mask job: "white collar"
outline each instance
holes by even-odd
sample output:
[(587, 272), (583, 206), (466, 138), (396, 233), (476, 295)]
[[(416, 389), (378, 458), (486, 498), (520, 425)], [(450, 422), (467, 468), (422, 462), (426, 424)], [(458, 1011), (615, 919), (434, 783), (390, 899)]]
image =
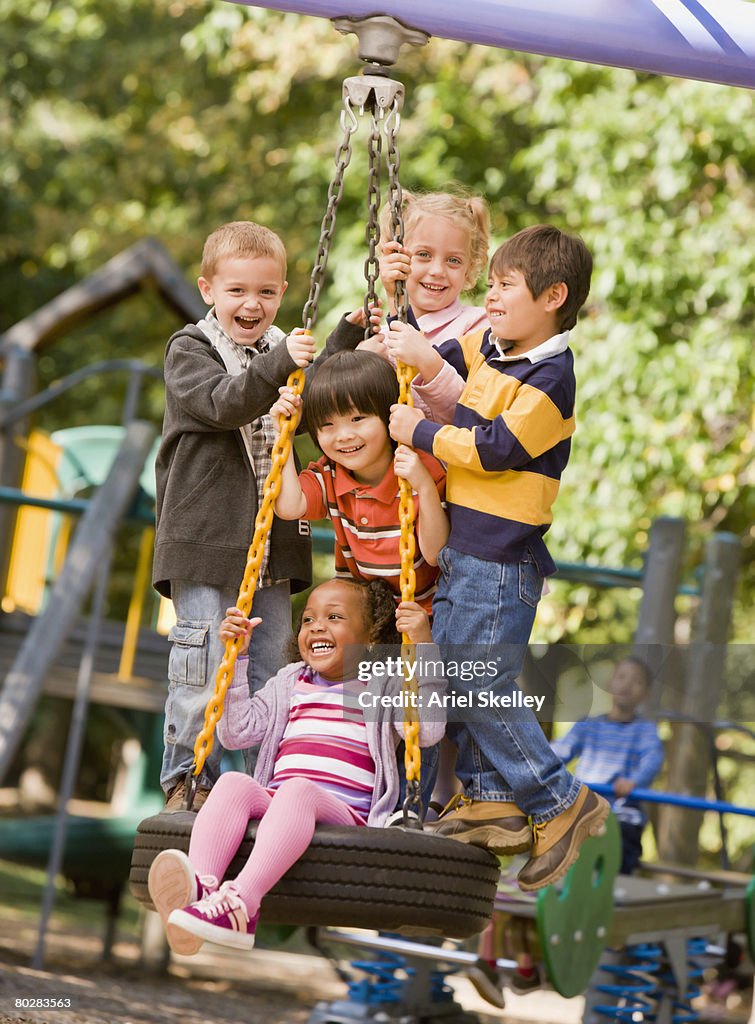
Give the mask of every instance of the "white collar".
[(548, 339), (534, 348), (521, 354), (507, 355), (508, 349), (503, 349), (499, 340), (491, 331), (490, 340), (499, 353), (494, 359), (504, 361), (512, 361), (525, 358), (534, 364), (547, 358), (560, 354), (566, 350), (569, 342), (570, 332), (567, 330)]

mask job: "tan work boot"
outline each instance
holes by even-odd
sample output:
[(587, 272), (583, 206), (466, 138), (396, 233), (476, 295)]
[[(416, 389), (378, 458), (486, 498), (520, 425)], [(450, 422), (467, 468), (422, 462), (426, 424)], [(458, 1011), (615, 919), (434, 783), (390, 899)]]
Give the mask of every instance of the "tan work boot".
[(515, 803), (498, 801), (475, 801), (461, 794), (455, 794), (438, 819), (425, 825), (426, 829), (436, 834), (474, 845), (480, 846), (499, 856), (525, 852), (531, 848), (532, 835), (527, 818)]
[(573, 805), (546, 823), (535, 823), (533, 827), (534, 838), (531, 857), (518, 875), (518, 885), (524, 891), (533, 891), (551, 884), (564, 876), (577, 859), (581, 845), (590, 836), (602, 835), (605, 831), (605, 822), (610, 812), (610, 804), (583, 784)]
[[(186, 793), (186, 783), (182, 780), (173, 787), (168, 794), (164, 810), (168, 812), (179, 811), (184, 809), (184, 800)], [(201, 808), (210, 792), (210, 788), (205, 786), (198, 786), (195, 792), (194, 799), (190, 810), (196, 812)]]

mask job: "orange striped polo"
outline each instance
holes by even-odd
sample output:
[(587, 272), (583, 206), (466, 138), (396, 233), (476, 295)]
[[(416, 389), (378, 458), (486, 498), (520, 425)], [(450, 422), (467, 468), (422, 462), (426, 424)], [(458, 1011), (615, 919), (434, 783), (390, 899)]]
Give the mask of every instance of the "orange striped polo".
[[(328, 518), (332, 521), (335, 535), (335, 576), (349, 576), (367, 580), (378, 577), (386, 580), (399, 599), (400, 595), (399, 516), (399, 482), (391, 465), (380, 484), (372, 487), (359, 484), (347, 470), (323, 456), (298, 475), (307, 504), (305, 518), (311, 520)], [(425, 562), (417, 544), (414, 564), (416, 579), (415, 599), (429, 615), (439, 569)], [(443, 502), (445, 495), (445, 471), (438, 460), (424, 452), (418, 452), (420, 457), (432, 476)], [(419, 496), (414, 492), (415, 523), (419, 513)]]

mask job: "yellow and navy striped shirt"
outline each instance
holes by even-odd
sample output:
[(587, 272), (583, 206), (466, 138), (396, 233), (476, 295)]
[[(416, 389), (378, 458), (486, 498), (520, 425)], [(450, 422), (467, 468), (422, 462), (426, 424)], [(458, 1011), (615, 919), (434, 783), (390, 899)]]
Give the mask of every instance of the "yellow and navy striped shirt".
[(529, 550), (543, 576), (553, 573), (556, 567), (542, 539), (552, 520), (551, 510), (570, 451), (570, 438), (575, 429), (574, 408), (576, 388), (572, 355), (562, 334), (539, 347), (555, 354), (527, 353), (518, 358), (505, 357), (488, 329), (442, 343), (437, 350), (467, 381), (455, 410), (453, 425), (441, 425), (425, 420), (416, 425), (412, 446), (430, 453), (447, 465), (446, 501), (451, 525), (449, 547), (486, 560), (501, 562), (518, 561)]

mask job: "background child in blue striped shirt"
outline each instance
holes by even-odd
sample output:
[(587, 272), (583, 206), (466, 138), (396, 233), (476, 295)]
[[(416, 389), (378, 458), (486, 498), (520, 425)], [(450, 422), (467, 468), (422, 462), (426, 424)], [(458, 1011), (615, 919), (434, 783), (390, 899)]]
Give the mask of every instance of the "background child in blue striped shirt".
[[(441, 575), (433, 609), (433, 636), (453, 659), (465, 644), (494, 651), (499, 666), (494, 677), (483, 676), (463, 686), (472, 706), (491, 707), (490, 697), (512, 700), (545, 578), (556, 569), (542, 537), (552, 521), (551, 508), (568, 458), (574, 425), (575, 380), (568, 335), (589, 292), (592, 258), (583, 241), (544, 224), (521, 231), (501, 246), (492, 257), (485, 305), (491, 327), (439, 345), (437, 353), (467, 381), (450, 425), (429, 422), (419, 410), (397, 404), (389, 421), (393, 439), (431, 453), (448, 465), (446, 500), (452, 531), (439, 556)], [(449, 723), (447, 733), (458, 746), (457, 774), (463, 787), (434, 826), (437, 833), (484, 846), (498, 854), (532, 851), (517, 880), (524, 891), (536, 890), (561, 878), (575, 861), (583, 840), (602, 831), (609, 804), (573, 778), (550, 748), (535, 716), (529, 709), (513, 712), (501, 709), (468, 715), (463, 723)], [(385, 343), (396, 358), (406, 361), (418, 344), (415, 327), (393, 322)]]
[(553, 741), (552, 748), (565, 764), (577, 757), (575, 774), (582, 782), (610, 784), (613, 789), (612, 808), (621, 828), (622, 842), (621, 874), (631, 874), (636, 868), (642, 854), (642, 833), (648, 818), (639, 803), (630, 798), (634, 788), (649, 788), (662, 766), (664, 751), (655, 723), (638, 714), (638, 709), (647, 697), (651, 682), (650, 670), (644, 661), (632, 655), (618, 662), (609, 683), (612, 702), (609, 713), (578, 721), (565, 736)]

